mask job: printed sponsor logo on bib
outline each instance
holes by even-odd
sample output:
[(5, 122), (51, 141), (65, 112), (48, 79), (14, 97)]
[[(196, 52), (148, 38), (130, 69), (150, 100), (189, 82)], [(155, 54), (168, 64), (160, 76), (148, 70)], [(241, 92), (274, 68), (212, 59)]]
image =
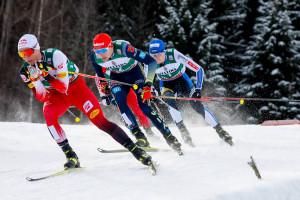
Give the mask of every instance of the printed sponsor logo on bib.
[[(69, 76), (69, 83), (70, 83), (77, 77), (74, 76)], [(70, 79), (70, 77), (71, 77), (71, 78)]]
[(66, 73), (64, 72), (57, 74), (57, 77), (60, 78), (65, 78), (66, 77)]
[(90, 113), (90, 119), (92, 119), (96, 117), (99, 113), (101, 111), (98, 109), (95, 110)]
[(51, 58), (48, 58), (47, 60), (47, 64), (50, 65), (52, 65)]
[(62, 69), (63, 67), (63, 63), (61, 63), (58, 67), (58, 69)]
[(93, 105), (89, 100), (85, 102), (83, 106), (84, 109), (86, 113), (90, 111), (93, 107)]

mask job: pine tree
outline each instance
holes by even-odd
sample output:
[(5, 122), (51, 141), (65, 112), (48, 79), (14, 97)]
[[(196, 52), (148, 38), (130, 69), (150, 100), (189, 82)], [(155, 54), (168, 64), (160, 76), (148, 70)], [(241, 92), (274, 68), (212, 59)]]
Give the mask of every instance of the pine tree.
[[(249, 58), (248, 63), (243, 68), (243, 74), (245, 79), (241, 81), (239, 86), (236, 87), (236, 91), (248, 97), (286, 99), (300, 99), (300, 94), (299, 90), (300, 86), (299, 49), (299, 42), (296, 38), (296, 34), (287, 10), (288, 1), (284, 0), (271, 0), (267, 1), (259, 0), (260, 6), (258, 10), (261, 16), (257, 18), (257, 22), (254, 27), (254, 34), (253, 39), (249, 45), (246, 53)], [(292, 102), (285, 103), (279, 102), (250, 102), (243, 108), (251, 112), (251, 117), (247, 117), (249, 122), (261, 122), (272, 119), (300, 119), (300, 104)]]
[[(202, 66), (205, 72), (204, 81), (202, 92), (202, 96), (224, 96), (227, 90), (225, 86), (228, 84), (228, 80), (224, 75), (223, 63), (224, 59), (223, 52), (224, 48), (223, 44), (224, 38), (216, 32), (217, 22), (208, 20), (208, 15), (213, 11), (211, 7), (212, 0), (190, 1), (165, 1), (166, 7), (166, 15), (161, 16), (162, 21), (163, 22), (157, 25), (159, 37), (165, 41), (168, 47), (174, 47), (184, 54), (190, 57)], [(187, 69), (187, 72), (193, 82), (197, 81), (194, 73)], [(228, 116), (224, 116), (223, 118), (228, 118)]]
[(189, 7), (190, 5), (187, 0), (164, 0), (163, 3), (165, 6), (165, 11), (166, 15), (160, 15), (161, 23), (157, 23), (157, 32), (156, 37), (163, 39), (167, 47), (171, 47), (178, 48), (181, 52), (185, 54), (190, 52), (191, 45), (191, 41), (189, 37), (190, 26), (192, 22), (192, 16)]
[(204, 68), (205, 72), (205, 94), (208, 96), (224, 96), (226, 90), (225, 83), (227, 83), (227, 78), (224, 77), (224, 73), (223, 64), (224, 59), (223, 52), (225, 48), (222, 44), (224, 39), (220, 34), (216, 33), (217, 22), (210, 23), (207, 16), (214, 10), (210, 7), (211, 5), (211, 1), (202, 1), (198, 8), (198, 14), (194, 19), (191, 28), (190, 37), (193, 38), (194, 45), (197, 47), (196, 56), (199, 59), (195, 60)]
[[(223, 48), (222, 43), (223, 39), (221, 35), (216, 34), (216, 30), (217, 22), (210, 23), (207, 18), (212, 11), (211, 6), (212, 1), (189, 1), (165, 0), (164, 2), (166, 6), (166, 15), (161, 15), (162, 23), (157, 25), (158, 32), (158, 36), (165, 41), (167, 47), (174, 47), (184, 54), (189, 56), (203, 67), (205, 71), (205, 86), (207, 89), (207, 94), (223, 96), (227, 90), (224, 85), (227, 81), (223, 73), (222, 64), (224, 57), (222, 53)], [(196, 76), (188, 71), (187, 71), (194, 81)]]
[[(239, 81), (241, 71), (241, 67), (244, 59), (244, 53), (246, 49), (246, 34), (247, 28), (246, 24), (247, 10), (247, 4), (248, 0), (213, 0), (210, 7), (214, 10), (208, 14), (208, 20), (217, 24), (215, 32), (223, 37), (222, 46), (224, 46), (222, 53), (223, 57), (222, 62), (223, 74), (228, 80), (230, 83), (226, 85), (227, 89), (227, 94), (225, 95), (232, 96), (232, 88), (234, 87), (235, 83)], [(250, 2), (253, 3), (253, 1)]]
[[(300, 18), (300, 0), (292, 0), (294, 1), (290, 1), (288, 5), (289, 5), (289, 12), (288, 10), (291, 20), (292, 20), (292, 24), (295, 28), (296, 30), (300, 31), (300, 22), (299, 24)], [(298, 37), (300, 37), (299, 31), (298, 33)]]

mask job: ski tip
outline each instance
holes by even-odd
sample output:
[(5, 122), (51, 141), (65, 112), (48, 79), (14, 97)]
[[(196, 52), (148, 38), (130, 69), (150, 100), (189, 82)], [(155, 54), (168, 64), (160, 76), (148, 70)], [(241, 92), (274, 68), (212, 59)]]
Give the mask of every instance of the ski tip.
[(149, 164), (149, 169), (151, 172), (152, 176), (155, 176), (157, 173), (157, 171), (154, 163), (153, 162), (150, 166)]
[(99, 148), (96, 149), (100, 152), (103, 152), (103, 149)]
[(33, 181), (33, 179), (29, 177), (26, 177), (26, 180), (31, 181)]

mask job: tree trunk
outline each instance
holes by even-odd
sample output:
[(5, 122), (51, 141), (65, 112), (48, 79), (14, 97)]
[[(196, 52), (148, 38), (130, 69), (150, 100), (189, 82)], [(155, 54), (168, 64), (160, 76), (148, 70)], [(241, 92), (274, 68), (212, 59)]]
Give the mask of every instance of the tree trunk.
[[(9, 42), (11, 29), (12, 25), (12, 13), (13, 15), (12, 8), (13, 0), (3, 0), (2, 4), (1, 5), (1, 10), (3, 6), (6, 5), (4, 11), (3, 15), (3, 19), (1, 35), (0, 50), (1, 48), (0, 59), (0, 63), (4, 63), (4, 59), (7, 55), (8, 50), (9, 46)], [(2, 70), (1, 68), (5, 66), (1, 64), (0, 70)]]
[[(37, 27), (37, 34), (36, 36), (39, 42), (40, 37), (40, 34), (42, 22), (43, 10), (44, 0), (41, 0), (41, 4), (40, 6), (38, 22)], [(30, 93), (29, 106), (28, 122), (33, 122), (32, 118), (33, 112), (33, 102), (34, 96), (32, 92)], [(37, 4), (34, 5), (37, 6)], [(33, 13), (35, 13), (34, 11)]]

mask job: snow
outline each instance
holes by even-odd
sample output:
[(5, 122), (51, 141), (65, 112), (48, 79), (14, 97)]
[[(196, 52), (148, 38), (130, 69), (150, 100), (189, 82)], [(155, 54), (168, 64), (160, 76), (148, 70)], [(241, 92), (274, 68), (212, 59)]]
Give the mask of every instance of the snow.
[[(97, 151), (98, 146), (108, 150), (122, 147), (111, 138), (92, 125), (62, 125), (67, 135), (71, 145), (78, 155), (82, 166), (87, 168), (83, 170), (48, 179), (35, 182), (30, 182), (24, 179), (28, 176), (33, 178), (51, 174), (63, 169), (65, 158), (63, 154), (48, 132), (45, 124), (38, 124), (18, 122), (0, 122), (0, 185), (1, 199), (5, 200), (36, 199), (50, 200), (73, 199), (130, 200), (140, 199), (147, 200), (168, 200), (231, 199), (258, 199), (299, 199), (300, 193), (300, 144), (300, 125), (278, 126), (243, 125), (223, 127), (233, 136), (235, 143), (232, 147), (220, 140), (212, 128), (207, 126), (189, 127), (195, 144), (195, 148), (183, 145), (184, 155), (180, 156), (173, 151), (151, 152), (153, 159), (159, 162), (157, 176), (152, 176), (148, 169), (136, 160), (130, 153), (102, 154)], [(254, 158), (263, 179), (257, 179), (251, 167), (246, 163), (250, 161), (250, 155)], [(152, 146), (167, 149), (169, 148), (155, 128), (155, 133), (160, 136), (160, 140), (154, 140), (149, 139)], [(178, 130), (174, 127), (170, 127), (173, 133), (181, 140)]]

